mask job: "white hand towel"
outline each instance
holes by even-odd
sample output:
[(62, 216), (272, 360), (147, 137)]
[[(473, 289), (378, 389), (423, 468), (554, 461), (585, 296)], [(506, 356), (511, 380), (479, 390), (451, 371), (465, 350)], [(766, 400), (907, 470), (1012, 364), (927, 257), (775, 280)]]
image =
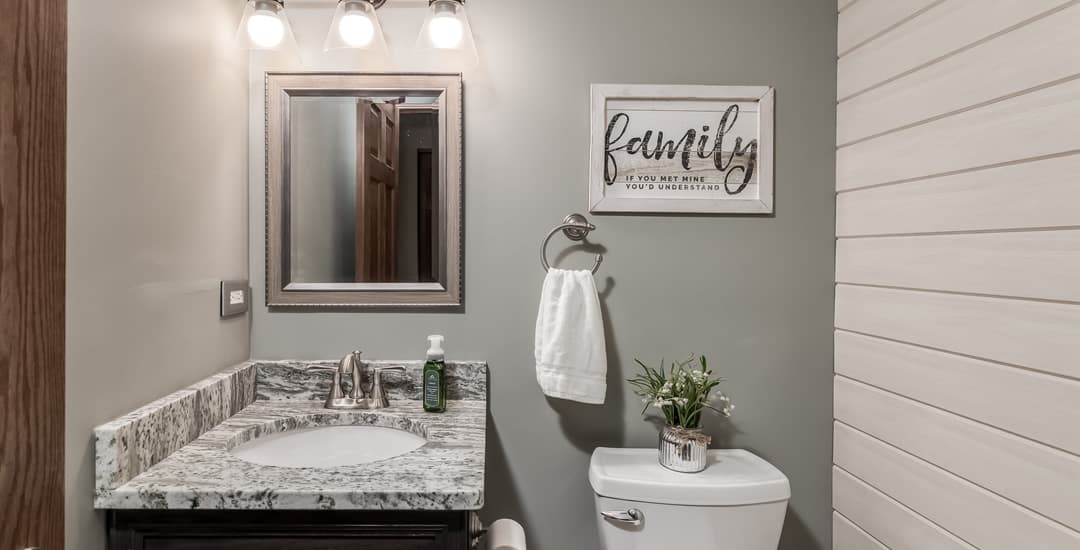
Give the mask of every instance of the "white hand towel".
[(546, 396), (600, 405), (605, 401), (607, 364), (603, 322), (596, 286), (591, 272), (586, 270), (563, 270), (551, 268), (544, 280), (536, 326), (535, 341), (535, 352), (537, 379)]

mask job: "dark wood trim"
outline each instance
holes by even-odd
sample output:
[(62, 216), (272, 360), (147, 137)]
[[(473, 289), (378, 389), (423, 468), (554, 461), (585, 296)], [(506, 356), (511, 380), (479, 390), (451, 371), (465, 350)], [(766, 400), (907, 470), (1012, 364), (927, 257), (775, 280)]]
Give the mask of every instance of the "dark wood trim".
[(35, 545), (43, 550), (64, 549), (64, 373), (66, 62), (66, 0), (0, 0), (0, 548), (18, 550)]

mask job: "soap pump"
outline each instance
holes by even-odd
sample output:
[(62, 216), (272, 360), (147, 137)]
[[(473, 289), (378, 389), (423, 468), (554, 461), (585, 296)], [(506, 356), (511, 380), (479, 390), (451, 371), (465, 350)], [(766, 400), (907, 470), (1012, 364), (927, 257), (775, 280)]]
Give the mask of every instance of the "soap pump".
[(426, 412), (446, 412), (446, 382), (443, 343), (444, 339), (443, 335), (432, 335), (428, 337), (429, 345), (423, 370), (423, 407)]

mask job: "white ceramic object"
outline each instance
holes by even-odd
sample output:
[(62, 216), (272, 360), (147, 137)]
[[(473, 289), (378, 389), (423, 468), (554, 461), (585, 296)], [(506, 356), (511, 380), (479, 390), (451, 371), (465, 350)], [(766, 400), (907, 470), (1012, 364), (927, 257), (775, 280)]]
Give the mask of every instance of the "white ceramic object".
[(658, 464), (656, 449), (624, 449), (598, 448), (592, 455), (589, 478), (594, 491), (602, 550), (653, 550), (661, 548), (776, 550), (790, 496), (790, 486), (786, 476), (769, 463), (745, 450), (709, 450), (706, 470), (691, 474), (673, 472)]
[(328, 468), (368, 463), (395, 457), (419, 448), (427, 442), (423, 437), (401, 430), (375, 426), (334, 426), (288, 431), (271, 434), (251, 440), (231, 450), (232, 454), (246, 461), (262, 465), (288, 467)]
[(524, 529), (519, 523), (513, 520), (504, 518), (497, 520), (490, 525), (486, 534), (488, 550), (527, 550)]

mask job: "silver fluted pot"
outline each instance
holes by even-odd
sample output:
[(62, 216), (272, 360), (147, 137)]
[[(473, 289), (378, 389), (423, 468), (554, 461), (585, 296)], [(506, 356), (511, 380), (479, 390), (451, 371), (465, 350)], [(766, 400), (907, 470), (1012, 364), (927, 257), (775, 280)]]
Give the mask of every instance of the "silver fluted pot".
[(707, 465), (707, 451), (710, 438), (700, 430), (689, 430), (665, 425), (659, 436), (659, 464), (671, 470), (684, 473), (695, 473), (703, 471)]

